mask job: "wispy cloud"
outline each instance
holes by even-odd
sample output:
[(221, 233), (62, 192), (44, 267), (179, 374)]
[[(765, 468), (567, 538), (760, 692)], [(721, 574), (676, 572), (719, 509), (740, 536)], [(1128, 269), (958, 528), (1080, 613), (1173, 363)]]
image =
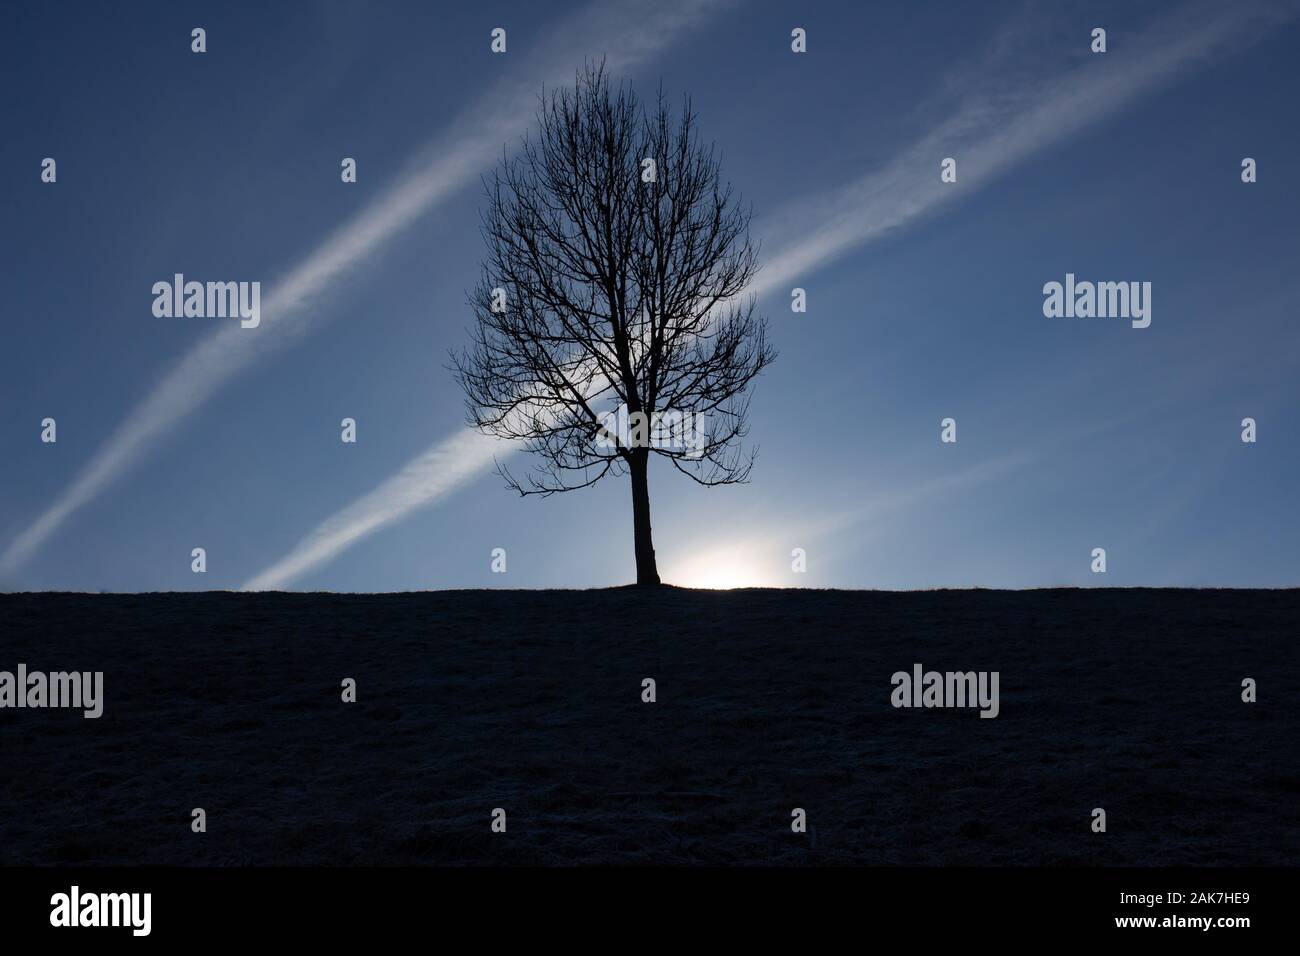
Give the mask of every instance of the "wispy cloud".
[(539, 84), (567, 84), (584, 58), (604, 53), (611, 70), (629, 69), (655, 54), (731, 0), (662, 0), (651, 5), (632, 0), (616, 3), (598, 0), (535, 45), (547, 54), (528, 58), (470, 106), (411, 162), (395, 184), (330, 236), (273, 285), (262, 308), (263, 322), (255, 331), (227, 325), (207, 336), (182, 357), (120, 424), (73, 482), (35, 522), (14, 538), (0, 558), (0, 571), (11, 572), (23, 564), (74, 512), (88, 504), (139, 460), (151, 446), (207, 401), (228, 381), (258, 361), (302, 338), (326, 320), (330, 313), (310, 309), (351, 272), (367, 264), (384, 245), (485, 169), (527, 129), (536, 109)]
[[(877, 239), (984, 186), (1034, 154), (1059, 143), (1204, 64), (1240, 50), (1297, 14), (1294, 2), (1248, 5), (1194, 4), (1126, 39), (1127, 55), (1085, 56), (1078, 66), (1045, 74), (1026, 67), (1019, 44), (1035, 35), (1025, 30), (1004, 32), (982, 61), (951, 77), (946, 85), (954, 106), (941, 123), (880, 170), (846, 186), (791, 205), (762, 225), (766, 237), (797, 237), (777, 246), (751, 290), (760, 295), (812, 273), (862, 244)], [(405, 492), (392, 502), (384, 501), (386, 482), (324, 523), (287, 556), (246, 586), (279, 587), (335, 557), (357, 540), (415, 509), (431, 505), (474, 476), (471, 463), (454, 464), (454, 481), (443, 483), (433, 474), (416, 478), (421, 469), (441, 469), (449, 452), (470, 439), (459, 432), (439, 442), (403, 468)], [(1026, 463), (1015, 457), (993, 462), (906, 493), (927, 496), (961, 485), (980, 482)], [(937, 164), (946, 155), (959, 158), (959, 185), (939, 183)], [(906, 505), (886, 495), (854, 519), (860, 522), (878, 509)], [(479, 471), (486, 471), (494, 457), (484, 449), (477, 459)], [(497, 457), (510, 453), (510, 447), (498, 446)], [(373, 525), (372, 512), (384, 518)]]
[[(407, 463), (396, 474), (319, 525), (283, 557), (241, 586), (245, 590), (276, 590), (325, 563), (357, 541), (450, 494), (516, 451), (514, 444), (466, 428), (438, 441)], [(516, 432), (533, 420), (553, 421), (559, 410), (524, 401), (505, 415), (504, 419)], [(608, 379), (596, 373), (586, 387), (586, 398), (598, 395), (608, 387)], [(590, 361), (578, 371), (577, 378), (594, 369)]]
[[(1189, 5), (1146, 27), (1141, 33), (1110, 40), (1124, 49), (1097, 56), (1087, 51), (1086, 36), (1076, 39), (1079, 63), (1063, 71), (1036, 63), (1042, 55), (1041, 34), (1015, 29), (1005, 31), (982, 59), (963, 68), (945, 83), (945, 94), (956, 106), (944, 120), (884, 167), (840, 189), (792, 203), (760, 224), (772, 250), (751, 291), (760, 294), (785, 286), (866, 243), (969, 196), (1030, 157), (1065, 140), (1204, 65), (1242, 49), (1300, 13), (1294, 0), (1256, 3), (1202, 3)], [(957, 159), (958, 182), (940, 182), (939, 161), (947, 156)]]
[(406, 464), (394, 475), (323, 523), (306, 537), (287, 555), (243, 585), (246, 590), (272, 590), (280, 588), (332, 558), (360, 540), (399, 520), (415, 509), (442, 498), (470, 480), (478, 477), (493, 464), (494, 456), (509, 450), (508, 444), (470, 430), (465, 430), (433, 446)]

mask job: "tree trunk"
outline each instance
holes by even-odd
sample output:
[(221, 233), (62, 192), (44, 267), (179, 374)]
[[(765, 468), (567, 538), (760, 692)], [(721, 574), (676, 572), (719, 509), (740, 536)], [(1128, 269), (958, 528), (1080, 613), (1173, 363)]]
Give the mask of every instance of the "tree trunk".
[(649, 455), (647, 449), (634, 449), (629, 463), (633, 499), (634, 541), (638, 586), (660, 585), (652, 539), (647, 475)]

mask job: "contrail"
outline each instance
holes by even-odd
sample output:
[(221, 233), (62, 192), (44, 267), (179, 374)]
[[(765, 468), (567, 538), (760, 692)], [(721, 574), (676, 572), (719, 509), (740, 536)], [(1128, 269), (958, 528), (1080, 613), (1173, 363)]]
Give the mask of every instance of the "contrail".
[[(516, 451), (514, 444), (467, 428), (437, 442), (411, 460), (394, 475), (316, 527), (286, 555), (241, 586), (243, 590), (274, 590), (323, 564), (358, 541), (395, 522), (411, 512), (451, 493)], [(537, 415), (556, 415), (556, 409), (541, 409), (527, 402), (512, 409), (506, 417), (522, 425)], [(605, 376), (595, 373), (583, 392), (588, 399), (605, 391), (609, 383)], [(589, 360), (573, 373), (578, 381), (595, 368)]]
[(506, 443), (468, 429), (434, 445), (404, 466), (394, 475), (323, 523), (297, 545), (290, 554), (243, 585), (245, 590), (272, 590), (311, 570), (358, 541), (397, 521), (416, 508), (442, 497), (479, 475), (492, 465), (494, 458), (510, 447)]
[(351, 272), (369, 261), (388, 242), (498, 158), (503, 147), (525, 131), (536, 109), (539, 84), (567, 85), (585, 57), (603, 54), (611, 70), (625, 70), (653, 55), (731, 0), (657, 0), (652, 4), (598, 1), (560, 26), (551, 39), (538, 43), (538, 48), (561, 52), (530, 58), (476, 102), (418, 155), (392, 187), (335, 231), (275, 284), (262, 308), (263, 322), (256, 331), (229, 324), (210, 334), (179, 360), (124, 420), (62, 495), (9, 545), (0, 559), (0, 572), (11, 572), (23, 564), (74, 512), (93, 500), (143, 456), (150, 446), (208, 400), (232, 378), (262, 358), (293, 343), (325, 321), (326, 315), (306, 309)]
[[(766, 224), (765, 235), (797, 235), (797, 240), (778, 246), (749, 291), (759, 296), (826, 266), (852, 249), (971, 194), (1036, 153), (1058, 143), (1214, 59), (1237, 52), (1297, 15), (1297, 3), (1290, 0), (1255, 5), (1204, 3), (1188, 7), (1134, 35), (1120, 37), (1124, 52), (1087, 53), (1086, 34), (1079, 40), (1083, 63), (1054, 77), (1034, 76), (1021, 67), (991, 77), (983, 73), (988, 64), (951, 84), (961, 105), (943, 122), (883, 169), (821, 198), (792, 204)], [(941, 183), (938, 163), (947, 156), (957, 160), (958, 182)], [(1033, 52), (1014, 49), (1014, 44), (999, 44), (998, 60), (1010, 58), (1023, 63)]]
[[(1050, 77), (1026, 76), (1023, 70), (989, 74), (986, 64), (953, 82), (958, 106), (942, 123), (881, 170), (806, 203), (793, 204), (769, 223), (767, 234), (802, 236), (778, 248), (749, 291), (761, 295), (825, 266), (857, 246), (880, 237), (986, 185), (1032, 155), (1062, 141), (1204, 63), (1240, 50), (1296, 15), (1295, 3), (1272, 3), (1251, 7), (1208, 4), (1189, 7), (1123, 42), (1129, 53), (1088, 54), (1085, 65)], [(485, 471), (494, 457), (472, 445), (464, 467), (455, 465), (454, 480), (414, 479), (421, 468), (439, 468), (449, 450), (464, 447), (470, 433), (460, 431), (438, 442), (403, 468), (405, 490), (395, 508), (381, 498), (388, 481), (319, 526), (289, 554), (244, 587), (277, 588), (336, 557), (356, 540), (418, 508), (431, 505), (473, 477), (471, 461)], [(950, 155), (958, 159), (959, 185), (939, 182), (939, 160)], [(1016, 59), (1016, 51), (1001, 43), (995, 60)], [(512, 453), (510, 445), (496, 445), (497, 459)], [(371, 509), (383, 514), (379, 526), (371, 522)]]

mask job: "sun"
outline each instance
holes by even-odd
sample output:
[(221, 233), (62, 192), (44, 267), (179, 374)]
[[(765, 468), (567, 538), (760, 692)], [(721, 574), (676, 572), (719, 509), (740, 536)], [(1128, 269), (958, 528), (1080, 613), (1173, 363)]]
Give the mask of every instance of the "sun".
[(684, 587), (703, 589), (727, 589), (778, 586), (770, 569), (757, 560), (753, 549), (741, 547), (714, 550), (701, 554), (697, 554), (684, 561), (671, 565), (663, 577), (666, 582)]

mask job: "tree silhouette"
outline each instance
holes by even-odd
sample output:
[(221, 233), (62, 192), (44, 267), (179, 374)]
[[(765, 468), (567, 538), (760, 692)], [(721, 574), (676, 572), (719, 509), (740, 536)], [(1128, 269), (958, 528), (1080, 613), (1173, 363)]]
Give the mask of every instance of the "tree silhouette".
[(647, 465), (653, 454), (666, 458), (680, 471), (704, 486), (744, 482), (755, 459), (739, 447), (747, 431), (748, 385), (773, 358), (763, 318), (737, 299), (758, 270), (746, 211), (721, 179), (715, 147), (698, 144), (695, 113), (688, 98), (674, 115), (661, 90), (652, 109), (644, 107), (627, 84), (612, 87), (602, 63), (581, 69), (573, 87), (543, 94), (536, 137), (526, 137), (517, 156), (505, 158), (485, 184), (488, 199), (481, 226), (487, 249), (482, 278), (468, 298), (476, 319), (471, 348), (452, 356), (472, 425), (486, 433), (521, 442), (542, 464), (521, 482), (497, 462), (507, 486), (524, 495), (546, 495), (588, 487), (607, 475), (631, 476), (637, 584), (659, 584), (651, 528)]

